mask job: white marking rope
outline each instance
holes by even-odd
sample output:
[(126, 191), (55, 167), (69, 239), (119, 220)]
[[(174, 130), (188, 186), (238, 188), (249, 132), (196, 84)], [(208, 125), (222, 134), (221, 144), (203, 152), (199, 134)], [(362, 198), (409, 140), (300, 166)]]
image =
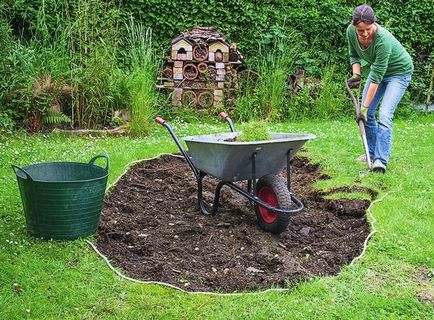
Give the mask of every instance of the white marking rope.
[[(121, 278), (135, 283), (146, 284), (153, 284), (165, 286), (185, 293), (194, 295), (195, 294), (222, 296), (234, 296), (251, 295), (262, 294), (270, 292), (284, 292), (291, 291), (291, 288), (273, 288), (255, 292), (233, 293), (225, 293), (193, 291), (188, 291), (174, 285), (168, 283), (156, 281), (149, 281), (139, 280), (126, 276), (112, 266), (108, 258), (102, 254), (92, 242), (86, 239), (85, 240), (93, 249), (106, 263), (113, 272)], [(376, 220), (371, 211), (371, 207), (376, 203), (381, 201), (390, 193), (387, 193), (379, 199), (373, 201), (370, 205), (367, 210), (371, 219), (371, 223), (370, 223), (372, 230), (364, 241), (363, 249), (360, 255), (354, 258), (349, 265), (351, 266), (365, 255), (367, 248), (367, 244), (369, 240), (377, 231), (375, 228), (375, 224)], [(148, 160), (152, 160), (160, 157), (164, 155), (170, 155), (176, 157), (184, 158), (183, 156), (171, 154), (161, 154), (153, 158), (138, 160), (134, 161), (127, 165), (125, 171), (106, 189), (110, 190), (126, 173), (130, 167), (136, 163)]]
[(153, 160), (161, 157), (167, 155), (174, 156), (172, 157), (185, 158), (182, 156), (169, 153), (163, 153), (151, 158), (137, 160), (133, 161), (127, 165), (126, 164), (125, 169), (117, 179), (106, 188), (106, 192), (107, 192), (113, 188), (119, 181), (128, 171), (134, 164), (145, 161)]
[(371, 208), (374, 204), (383, 200), (389, 193), (386, 193), (379, 199), (374, 200), (370, 205), (367, 210), (371, 220), (370, 224), (371, 226), (371, 231), (365, 240), (363, 245), (363, 249), (360, 255), (354, 258), (350, 264), (348, 265), (352, 266), (356, 261), (360, 259), (365, 255), (367, 248), (367, 244), (369, 240), (377, 231), (375, 227), (376, 220), (373, 214), (372, 213)]
[[(174, 285), (167, 283), (155, 281), (148, 281), (138, 280), (124, 275), (119, 271), (113, 267), (108, 258), (101, 253), (93, 243), (86, 239), (85, 240), (93, 249), (106, 263), (113, 272), (117, 275), (122, 278), (136, 283), (145, 284), (155, 284), (164, 286), (175, 289), (184, 293), (191, 294), (202, 294), (206, 295), (227, 296), (234, 296), (249, 295), (260, 294), (274, 291), (279, 292), (289, 291), (293, 289), (287, 288), (273, 288), (261, 291), (254, 292), (234, 293), (227, 293), (205, 292), (198, 292), (188, 291)], [(122, 177), (126, 174), (130, 167), (139, 162), (151, 160), (159, 158), (165, 155), (169, 155), (175, 157), (184, 159), (183, 155), (179, 155), (168, 153), (163, 154), (150, 158), (146, 159), (136, 160), (130, 163), (126, 166), (124, 171), (106, 190), (106, 192), (115, 186)]]
[(215, 295), (218, 296), (235, 296), (248, 295), (261, 294), (274, 291), (280, 292), (293, 290), (289, 288), (275, 288), (269, 289), (262, 291), (253, 292), (235, 293), (227, 293), (207, 292), (203, 292), (197, 291), (199, 292), (188, 291), (174, 285), (167, 283), (156, 281), (148, 281), (138, 280), (124, 275), (112, 266), (108, 258), (103, 255), (96, 247), (93, 243), (86, 239), (85, 240), (102, 259), (106, 262), (110, 269), (114, 272), (120, 277), (127, 280), (137, 283), (144, 284), (153, 284), (162, 285), (171, 288), (175, 289), (184, 293), (191, 294)]

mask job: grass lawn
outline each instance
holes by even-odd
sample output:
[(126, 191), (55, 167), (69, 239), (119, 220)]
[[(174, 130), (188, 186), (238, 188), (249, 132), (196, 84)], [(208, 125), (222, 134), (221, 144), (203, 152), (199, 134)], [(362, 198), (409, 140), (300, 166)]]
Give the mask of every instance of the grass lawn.
[[(164, 128), (156, 127), (153, 136), (139, 139), (124, 137), (111, 138), (91, 137), (69, 137), (61, 135), (36, 135), (31, 137), (21, 134), (11, 137), (0, 137), (0, 319), (231, 319), (434, 319), (434, 209), (433, 205), (434, 163), (434, 115), (406, 121), (396, 120), (394, 130), (394, 142), (391, 160), (386, 175), (366, 173), (365, 165), (355, 162), (356, 157), (363, 153), (357, 126), (352, 121), (307, 123), (275, 124), (275, 131), (306, 132), (316, 134), (317, 138), (306, 145), (308, 150), (303, 152), (315, 162), (320, 163), (332, 179), (322, 181), (315, 186), (322, 189), (347, 185), (361, 185), (377, 190), (382, 201), (376, 202), (371, 208), (377, 231), (369, 243), (366, 255), (351, 266), (346, 266), (338, 276), (317, 278), (295, 285), (291, 291), (233, 296), (191, 295), (161, 286), (137, 284), (118, 278), (83, 240), (69, 241), (40, 241), (27, 235), (18, 188), (11, 164), (23, 166), (37, 162), (54, 161), (75, 161), (86, 162), (99, 153), (108, 152), (111, 162), (109, 183), (113, 183), (132, 161), (170, 152), (177, 152), (176, 146)], [(223, 123), (192, 124), (179, 121), (173, 125), (178, 135), (229, 131)]]

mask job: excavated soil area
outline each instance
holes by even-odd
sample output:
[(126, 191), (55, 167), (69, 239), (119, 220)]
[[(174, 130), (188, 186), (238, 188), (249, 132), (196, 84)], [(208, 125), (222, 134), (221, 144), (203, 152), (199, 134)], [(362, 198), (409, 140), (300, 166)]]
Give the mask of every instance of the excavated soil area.
[[(316, 276), (337, 274), (342, 266), (347, 264), (361, 252), (363, 243), (369, 232), (369, 225), (364, 214), (371, 201), (354, 199), (324, 200), (325, 194), (313, 190), (312, 185), (317, 179), (327, 179), (327, 175), (321, 174), (319, 166), (310, 164), (306, 158), (295, 158), (291, 165), (292, 192), (305, 203), (305, 210), (292, 216), (288, 228), (277, 236), (261, 230), (257, 223), (254, 209), (245, 198), (227, 187), (223, 186), (218, 213), (214, 216), (203, 216), (197, 207), (197, 184), (191, 171), (183, 158), (167, 155), (160, 158), (137, 163), (121, 178), (106, 198), (98, 231), (97, 247), (111, 262), (114, 266), (123, 269), (126, 274), (137, 279), (164, 282), (192, 291), (240, 292), (290, 286), (297, 281), (304, 281)], [(204, 197), (211, 204), (217, 180), (206, 176), (204, 180)], [(280, 175), (286, 178), (286, 168)]]

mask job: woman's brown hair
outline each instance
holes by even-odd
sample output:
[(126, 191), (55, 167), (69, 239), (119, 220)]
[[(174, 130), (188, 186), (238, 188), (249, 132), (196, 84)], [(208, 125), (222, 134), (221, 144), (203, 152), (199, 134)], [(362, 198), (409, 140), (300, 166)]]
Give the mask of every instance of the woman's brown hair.
[(352, 15), (352, 23), (353, 25), (357, 25), (358, 23), (363, 22), (369, 24), (376, 22), (376, 19), (374, 11), (369, 5), (365, 4), (356, 7)]

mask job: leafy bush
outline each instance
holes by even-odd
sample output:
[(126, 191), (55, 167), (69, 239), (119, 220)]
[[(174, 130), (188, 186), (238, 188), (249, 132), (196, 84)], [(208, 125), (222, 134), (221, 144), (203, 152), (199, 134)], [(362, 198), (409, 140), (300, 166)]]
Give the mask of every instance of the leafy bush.
[(9, 63), (8, 58), (10, 54), (12, 49), (13, 43), (11, 32), (12, 31), (8, 22), (3, 15), (2, 12), (4, 4), (0, 4), (0, 58), (1, 56), (0, 63), (0, 106), (6, 94), (9, 84), (8, 80), (8, 76), (12, 70), (12, 68)]
[(377, 17), (381, 24), (394, 34), (397, 39), (400, 40), (412, 56), (415, 66), (415, 70), (409, 90), (412, 94), (412, 99), (418, 102), (426, 103), (427, 99), (430, 94), (430, 81), (432, 69), (434, 68), (434, 34), (431, 29), (434, 24), (434, 2), (429, 0), (398, 0), (394, 1), (386, 0), (373, 0), (372, 4), (377, 13)]
[(8, 134), (12, 133), (15, 127), (15, 123), (13, 119), (12, 120), (12, 115), (7, 111), (0, 111), (0, 135), (3, 134)]
[(298, 47), (294, 38), (291, 34), (288, 38), (283, 37), (276, 42), (274, 48), (262, 51), (261, 57), (258, 66), (259, 80), (256, 93), (262, 116), (267, 119), (282, 119), (285, 113), (288, 91), (288, 76), (294, 72), (294, 62), (297, 58), (298, 52)]
[(81, 127), (95, 128), (107, 125), (114, 110), (124, 108), (123, 102), (119, 98), (122, 87), (123, 76), (118, 58), (118, 49), (120, 45), (119, 24), (119, 11), (114, 5), (114, 1), (103, 2), (94, 0), (85, 0), (71, 3), (65, 2), (63, 16), (66, 21), (67, 30), (66, 37), (69, 43), (68, 50), (71, 59), (70, 76), (69, 81), (73, 89), (71, 97), (71, 115), (74, 125)]
[(11, 35), (11, 31), (12, 31), (8, 22), (0, 15), (0, 57), (2, 57), (2, 59), (0, 59), (0, 68), (5, 68), (7, 60), (3, 58), (6, 57), (10, 54), (11, 47), (12, 49), (13, 41)]
[[(118, 66), (117, 48), (119, 44), (117, 15), (112, 3), (103, 3), (93, 0), (88, 0), (72, 3), (46, 0), (38, 7), (28, 7), (25, 12), (27, 16), (34, 16), (35, 20), (26, 30), (22, 30), (23, 37), (17, 40), (7, 59), (12, 70), (3, 76), (7, 78), (8, 87), (2, 88), (3, 102), (11, 110), (17, 110), (15, 120), (26, 124), (31, 131), (38, 130), (42, 125), (57, 122), (70, 122), (72, 118), (72, 125), (82, 127), (100, 127), (108, 123), (112, 110), (124, 107), (124, 99), (120, 98), (125, 92), (120, 93), (122, 76)], [(49, 110), (56, 104), (64, 112), (55, 114)], [(44, 83), (48, 76), (50, 79), (49, 83)], [(24, 39), (30, 34), (29, 39)]]
[(62, 78), (67, 69), (64, 65), (60, 67), (59, 59), (53, 56), (60, 57), (60, 52), (52, 48), (44, 48), (39, 46), (35, 41), (27, 45), (17, 42), (12, 48), (7, 58), (7, 64), (0, 73), (2, 80), (0, 100), (5, 109), (12, 111), (13, 120), (20, 123), (31, 131), (36, 131), (40, 129), (43, 122), (43, 118), (54, 104), (58, 101), (63, 81)]

